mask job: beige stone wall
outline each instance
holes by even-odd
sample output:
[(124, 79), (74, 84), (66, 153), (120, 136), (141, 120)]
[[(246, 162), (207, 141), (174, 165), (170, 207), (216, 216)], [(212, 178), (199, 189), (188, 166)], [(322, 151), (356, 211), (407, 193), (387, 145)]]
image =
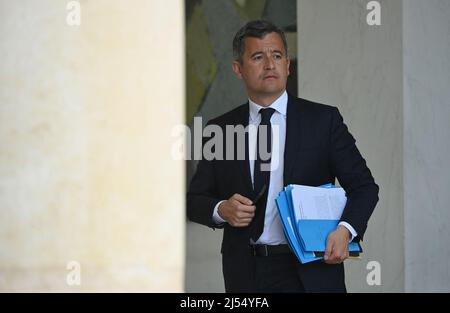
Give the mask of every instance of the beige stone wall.
[[(183, 1), (119, 0), (81, 1), (81, 25), (69, 26), (66, 21), (67, 15), (76, 11), (65, 8), (68, 1), (40, 0), (16, 1), (0, 0), (0, 285), (0, 291), (182, 291), (184, 275), (184, 162), (171, 159), (172, 127), (184, 122), (184, 24)], [(81, 285), (69, 285), (66, 280), (76, 282), (77, 271), (66, 267), (71, 260), (80, 264)]]

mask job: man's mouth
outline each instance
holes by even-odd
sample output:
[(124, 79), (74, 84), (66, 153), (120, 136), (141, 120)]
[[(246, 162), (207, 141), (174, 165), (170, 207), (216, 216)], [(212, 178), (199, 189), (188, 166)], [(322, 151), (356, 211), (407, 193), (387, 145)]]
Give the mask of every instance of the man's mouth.
[(264, 80), (269, 79), (275, 79), (279, 78), (275, 75), (266, 75), (268, 76), (264, 76), (263, 80), (264, 78)]

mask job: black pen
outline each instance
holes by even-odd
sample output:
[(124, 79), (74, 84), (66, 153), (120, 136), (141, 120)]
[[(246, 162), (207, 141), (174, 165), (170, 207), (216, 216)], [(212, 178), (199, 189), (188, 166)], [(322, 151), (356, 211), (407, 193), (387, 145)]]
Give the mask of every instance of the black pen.
[(253, 205), (257, 205), (255, 204), (261, 199), (265, 192), (267, 188), (267, 186), (265, 183), (256, 197), (255, 197), (253, 201)]

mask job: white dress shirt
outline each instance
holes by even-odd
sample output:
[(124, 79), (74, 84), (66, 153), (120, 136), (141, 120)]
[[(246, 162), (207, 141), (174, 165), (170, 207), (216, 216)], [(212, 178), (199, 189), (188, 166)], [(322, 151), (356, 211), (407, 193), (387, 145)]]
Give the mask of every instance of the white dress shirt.
[[(264, 230), (260, 237), (255, 244), (279, 245), (287, 243), (276, 205), (275, 199), (283, 189), (284, 150), (285, 146), (286, 130), (286, 120), (288, 96), (285, 90), (282, 95), (273, 102), (270, 106), (266, 107), (257, 104), (249, 98), (249, 125), (254, 127), (254, 131), (249, 131), (249, 165), (252, 182), (254, 182), (254, 163), (256, 159), (257, 135), (256, 129), (261, 121), (261, 116), (258, 110), (269, 107), (275, 110), (270, 120), (272, 127), (272, 142), (271, 169), (264, 223)], [(213, 220), (217, 225), (227, 222), (222, 219), (218, 213), (218, 207), (224, 200), (222, 200), (215, 206), (213, 214)], [(352, 226), (345, 222), (338, 223), (347, 228), (351, 234), (351, 241), (357, 235)]]

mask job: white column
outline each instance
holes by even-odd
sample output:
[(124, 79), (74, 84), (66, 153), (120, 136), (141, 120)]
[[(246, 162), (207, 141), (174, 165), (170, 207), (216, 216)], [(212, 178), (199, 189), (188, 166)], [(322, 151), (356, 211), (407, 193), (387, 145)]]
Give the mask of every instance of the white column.
[[(16, 1), (0, 0), (0, 9), (0, 291), (184, 291), (184, 239), (185, 219), (184, 162), (171, 159), (172, 127), (184, 122), (184, 6), (183, 1), (109, 0), (81, 1)], [(75, 7), (68, 10), (65, 5), (70, 2), (81, 5), (81, 25), (69, 26), (66, 21), (67, 14), (76, 14)], [(69, 271), (66, 267), (71, 260), (80, 266), (81, 284), (77, 285), (77, 268)]]

